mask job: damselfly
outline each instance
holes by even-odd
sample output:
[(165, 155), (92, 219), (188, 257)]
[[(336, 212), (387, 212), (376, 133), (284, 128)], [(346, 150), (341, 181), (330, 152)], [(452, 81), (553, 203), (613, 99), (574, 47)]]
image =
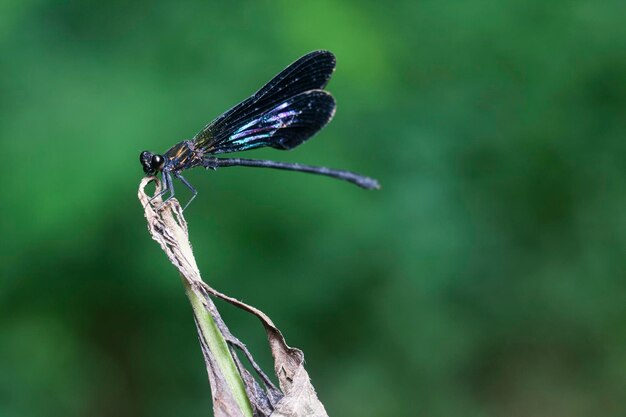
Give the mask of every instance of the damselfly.
[(177, 178), (192, 191), (192, 196), (187, 205), (196, 197), (197, 192), (181, 174), (184, 170), (199, 166), (214, 170), (220, 167), (240, 166), (272, 168), (323, 175), (347, 181), (367, 189), (379, 189), (379, 183), (374, 179), (346, 171), (299, 164), (274, 161), (236, 158), (218, 158), (213, 155), (242, 151), (263, 147), (270, 147), (281, 150), (289, 150), (303, 143), (326, 125), (334, 115), (336, 106), (333, 96), (323, 89), (327, 84), (335, 68), (335, 56), (329, 51), (314, 51), (300, 58), (277, 75), (256, 93), (212, 121), (191, 139), (180, 142), (161, 155), (145, 151), (140, 154), (140, 161), (146, 175), (162, 174), (163, 186), (158, 196), (169, 192), (168, 200), (174, 196), (173, 177)]

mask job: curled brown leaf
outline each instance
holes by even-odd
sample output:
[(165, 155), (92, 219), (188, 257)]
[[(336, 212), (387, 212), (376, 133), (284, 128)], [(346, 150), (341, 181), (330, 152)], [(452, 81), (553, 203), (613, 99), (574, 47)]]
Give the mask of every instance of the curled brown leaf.
[[(258, 309), (217, 291), (203, 281), (196, 263), (189, 240), (188, 227), (177, 199), (170, 199), (164, 205), (160, 197), (154, 199), (145, 193), (145, 186), (153, 180), (157, 185), (157, 194), (161, 186), (156, 178), (148, 177), (141, 180), (138, 195), (143, 207), (149, 231), (153, 239), (158, 242), (170, 261), (179, 271), (193, 306), (195, 300), (200, 300), (202, 309), (194, 308), (194, 316), (211, 387), (215, 416), (245, 416), (252, 412), (254, 416), (290, 417), (303, 416), (327, 417), (327, 413), (318, 398), (304, 367), (304, 356), (301, 350), (288, 346), (281, 332), (267, 315)], [(210, 297), (217, 297), (257, 317), (265, 329), (274, 361), (274, 370), (280, 385), (280, 390), (276, 388), (256, 363), (244, 344), (234, 337), (225, 324)], [(263, 388), (242, 364), (237, 354), (237, 350), (241, 351), (261, 381)], [(218, 336), (212, 336), (202, 315), (210, 316), (209, 322), (215, 324)], [(225, 341), (231, 361), (224, 359), (223, 345), (218, 342)], [(237, 375), (229, 374), (229, 363), (234, 363)], [(244, 385), (246, 399), (242, 399), (238, 384)]]

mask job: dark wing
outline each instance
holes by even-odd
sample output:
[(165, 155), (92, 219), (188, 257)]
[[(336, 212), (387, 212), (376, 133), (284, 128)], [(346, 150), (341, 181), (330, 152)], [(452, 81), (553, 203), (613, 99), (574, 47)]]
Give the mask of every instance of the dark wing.
[[(326, 86), (335, 68), (335, 56), (329, 51), (314, 51), (302, 57), (290, 65), (271, 80), (255, 94), (229, 110), (210, 123), (197, 134), (193, 139), (197, 147), (208, 153), (214, 153), (233, 152), (234, 146), (229, 146), (227, 142), (234, 140), (241, 140), (243, 136), (232, 139), (233, 135), (242, 134), (250, 123), (271, 123), (261, 121), (266, 113), (276, 111), (282, 105), (290, 107), (293, 112), (298, 104), (292, 100), (299, 94), (312, 90), (321, 90)], [(323, 106), (329, 107), (329, 103), (332, 102), (332, 111), (325, 110), (328, 117), (324, 123), (320, 124), (318, 119), (315, 124), (318, 129), (310, 130), (309, 136), (298, 135), (299, 141), (283, 139), (281, 145), (264, 143), (252, 147), (273, 146), (279, 149), (289, 149), (301, 143), (326, 124), (334, 112), (334, 100), (325, 92), (326, 98), (316, 98), (310, 97), (307, 105), (317, 101)], [(297, 123), (306, 124), (306, 118)], [(314, 96), (322, 97), (317, 92)], [(302, 105), (303, 100), (296, 101)], [(308, 117), (306, 111), (303, 117)], [(305, 128), (299, 128), (303, 132)]]
[(210, 154), (215, 154), (242, 151), (262, 147), (270, 147), (283, 150), (296, 147), (312, 136), (327, 124), (333, 117), (335, 110), (335, 102), (333, 98), (328, 92), (321, 90), (311, 90), (289, 98), (273, 108), (250, 120), (246, 118), (246, 123), (230, 134), (227, 139), (213, 144), (210, 149)]

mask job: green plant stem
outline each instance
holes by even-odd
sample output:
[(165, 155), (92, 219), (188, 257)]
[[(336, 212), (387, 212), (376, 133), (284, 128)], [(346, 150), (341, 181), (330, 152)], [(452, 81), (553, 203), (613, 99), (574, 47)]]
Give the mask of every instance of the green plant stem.
[(192, 289), (187, 280), (182, 279), (186, 293), (190, 302), (199, 326), (202, 336), (206, 342), (233, 396), (244, 416), (248, 417), (252, 417), (253, 413), (250, 403), (245, 390), (244, 384), (234, 361), (232, 357), (226, 341), (217, 326), (214, 320), (205, 307), (202, 298)]

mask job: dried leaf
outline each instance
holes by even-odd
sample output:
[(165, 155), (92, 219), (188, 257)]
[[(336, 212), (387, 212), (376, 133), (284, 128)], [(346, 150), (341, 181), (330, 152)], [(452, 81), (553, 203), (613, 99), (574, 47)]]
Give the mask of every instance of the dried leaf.
[[(155, 198), (150, 205), (150, 198), (143, 189), (151, 180), (157, 183), (157, 194), (161, 186), (155, 177), (142, 179), (139, 189), (139, 198), (144, 208), (149, 230), (153, 239), (157, 241), (172, 263), (179, 271), (183, 279), (194, 310), (194, 316), (211, 386), (215, 417), (250, 415), (246, 405), (251, 406), (255, 416), (290, 417), (312, 416), (327, 417), (327, 413), (318, 398), (304, 367), (304, 354), (299, 350), (288, 346), (280, 331), (266, 314), (255, 308), (217, 291), (202, 281), (189, 241), (187, 224), (177, 201), (171, 198), (162, 208), (160, 197)], [(256, 316), (264, 326), (274, 360), (275, 372), (280, 384), (280, 392), (255, 362), (245, 345), (230, 333), (210, 297), (217, 297)], [(263, 383), (263, 388), (244, 367), (235, 352), (236, 348), (243, 353)], [(223, 347), (218, 340), (228, 343), (230, 361), (225, 361)], [(220, 337), (211, 336), (211, 330), (206, 323), (213, 323)], [(240, 399), (238, 383), (243, 385), (247, 399)], [(238, 375), (234, 376), (229, 373), (229, 364), (235, 364)], [(194, 305), (194, 300), (199, 300), (201, 307)]]

